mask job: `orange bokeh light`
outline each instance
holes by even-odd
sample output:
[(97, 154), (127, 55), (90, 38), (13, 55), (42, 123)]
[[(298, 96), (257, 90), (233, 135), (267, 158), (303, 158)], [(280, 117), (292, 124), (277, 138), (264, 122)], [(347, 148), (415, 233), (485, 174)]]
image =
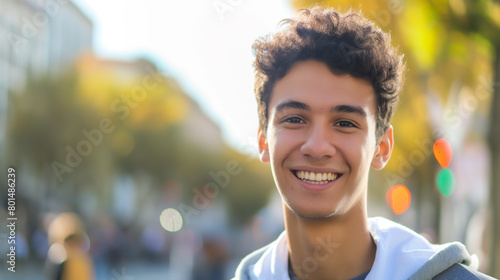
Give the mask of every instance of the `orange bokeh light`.
[(449, 165), (451, 161), (452, 157), (452, 150), (451, 146), (448, 141), (442, 138), (440, 138), (434, 143), (433, 148), (433, 152), (438, 162), (442, 167), (443, 168), (447, 168)]
[(391, 208), (396, 215), (400, 215), (404, 213), (409, 208), (411, 201), (411, 194), (409, 190), (403, 185), (395, 185), (388, 190), (386, 194), (386, 199), (387, 203)]

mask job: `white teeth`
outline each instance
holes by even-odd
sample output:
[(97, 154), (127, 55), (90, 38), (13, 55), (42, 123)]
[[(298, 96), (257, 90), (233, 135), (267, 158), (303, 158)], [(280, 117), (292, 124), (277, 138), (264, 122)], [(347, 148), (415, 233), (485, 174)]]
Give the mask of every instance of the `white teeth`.
[(296, 176), (303, 180), (307, 180), (309, 182), (307, 183), (318, 184), (323, 184), (329, 181), (330, 181), (334, 180), (338, 178), (338, 174), (330, 172), (317, 173), (313, 172), (305, 171), (296, 171)]

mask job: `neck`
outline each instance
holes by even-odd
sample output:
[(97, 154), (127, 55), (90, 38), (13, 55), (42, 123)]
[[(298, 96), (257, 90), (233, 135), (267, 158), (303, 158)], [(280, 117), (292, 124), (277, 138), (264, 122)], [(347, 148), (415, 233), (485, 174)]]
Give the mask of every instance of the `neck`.
[(285, 204), (285, 225), (287, 232), (290, 260), (294, 274), (300, 279), (351, 279), (370, 270), (375, 258), (376, 246), (369, 232), (367, 221), (366, 207), (353, 207), (351, 211), (340, 216), (334, 216), (322, 219), (313, 219), (300, 217), (292, 211)]

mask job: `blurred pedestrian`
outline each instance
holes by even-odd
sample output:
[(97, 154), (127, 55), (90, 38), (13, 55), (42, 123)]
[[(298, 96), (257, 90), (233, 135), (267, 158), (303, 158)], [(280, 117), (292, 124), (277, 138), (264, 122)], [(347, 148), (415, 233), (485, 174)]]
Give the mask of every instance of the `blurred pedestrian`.
[(49, 280), (91, 280), (95, 279), (92, 261), (88, 253), (89, 243), (82, 223), (79, 217), (73, 213), (61, 213), (50, 224), (48, 230), (48, 237), (51, 244), (47, 255), (46, 266), (47, 275)]

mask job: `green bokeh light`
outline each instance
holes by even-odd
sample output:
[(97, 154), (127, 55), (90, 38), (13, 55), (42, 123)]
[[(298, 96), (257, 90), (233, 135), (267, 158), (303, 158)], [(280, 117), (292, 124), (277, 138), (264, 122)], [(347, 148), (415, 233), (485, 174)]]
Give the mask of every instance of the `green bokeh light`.
[(438, 188), (443, 195), (443, 196), (448, 197), (453, 192), (455, 185), (455, 179), (454, 175), (452, 171), (446, 168), (441, 170), (440, 170), (437, 176), (437, 182)]

